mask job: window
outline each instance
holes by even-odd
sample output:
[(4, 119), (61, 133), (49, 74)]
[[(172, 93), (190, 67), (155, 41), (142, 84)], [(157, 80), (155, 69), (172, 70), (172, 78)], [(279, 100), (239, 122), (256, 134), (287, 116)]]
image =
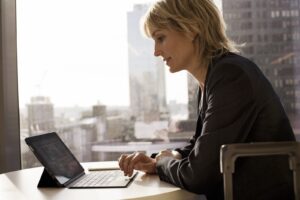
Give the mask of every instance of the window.
[(22, 167), (25, 168), (39, 165), (23, 141), (26, 137), (48, 132), (57, 132), (74, 154), (81, 161), (116, 160), (123, 153), (130, 153), (136, 151), (145, 151), (149, 154), (157, 151), (153, 146), (159, 144), (161, 149), (184, 145), (193, 133), (196, 120), (192, 112), (198, 112), (189, 104), (195, 104), (195, 91), (191, 90), (191, 94), (189, 99), (187, 87), (194, 87), (194, 83), (190, 81), (188, 86), (187, 74), (181, 73), (170, 76), (168, 71), (161, 59), (153, 57), (153, 41), (143, 37), (140, 31), (140, 19), (149, 7), (149, 1), (144, 0), (118, 1), (105, 1), (87, 0), (83, 3), (77, 0), (31, 0), (25, 1), (17, 0), (18, 56), (18, 62), (20, 121), (20, 127), (22, 154)]
[[(153, 126), (159, 127), (154, 138), (136, 138), (144, 140), (145, 144), (157, 141), (165, 141), (170, 138), (164, 136), (172, 134), (177, 140), (181, 135), (176, 132), (179, 123), (183, 127), (190, 122), (188, 109), (193, 101), (187, 94), (186, 75), (178, 74), (169, 77), (165, 70), (166, 105), (157, 107), (158, 113), (145, 109), (140, 112), (138, 117), (128, 115), (131, 100), (128, 80), (120, 75), (126, 74), (129, 80), (129, 67), (123, 67), (124, 63), (129, 64), (129, 56), (128, 52), (137, 53), (133, 47), (129, 45), (127, 40), (120, 40), (124, 35), (128, 36), (127, 14), (134, 9), (135, 4), (147, 4), (146, 0), (127, 1), (126, 6), (121, 0), (119, 8), (109, 9), (109, 1), (101, 2), (101, 8), (93, 5), (98, 1), (88, 0), (83, 4), (76, 1), (62, 1), (54, 0), (41, 2), (37, 0), (22, 1), (17, 0), (18, 62), (21, 138), (23, 159), (33, 159), (23, 142), (24, 137), (29, 136), (29, 129), (36, 134), (46, 131), (56, 131), (60, 133), (64, 140), (74, 153), (81, 161), (99, 159), (113, 159), (118, 155), (99, 153), (95, 144), (100, 139), (105, 147), (108, 141), (110, 145), (126, 141), (134, 141), (133, 130), (143, 130), (146, 126), (150, 133)], [(286, 89), (282, 80), (290, 80), (289, 88), (288, 97), (280, 96), (289, 115), (293, 119), (292, 124), (297, 135), (299, 130), (298, 117), (293, 114), (299, 112), (299, 80), (299, 72), (294, 70), (284, 78), (280, 77), (280, 69), (297, 66), (299, 62), (299, 52), (293, 52), (298, 50), (299, 33), (294, 31), (299, 27), (297, 1), (278, 0), (270, 2), (262, 1), (261, 19), (266, 20), (266, 26), (262, 26), (260, 31), (250, 30), (256, 26), (249, 26), (250, 31), (240, 32), (230, 19), (226, 20), (230, 31), (241, 38), (245, 34), (253, 33), (252, 38), (261, 38), (259, 44), (251, 44), (256, 51), (249, 51), (247, 56), (258, 63), (269, 78), (278, 80), (274, 87), (279, 94), (283, 94)], [(1, 1), (1, 72), (1, 99), (0, 104), (1, 114), (0, 139), (0, 151), (1, 171), (13, 170), (19, 167), (18, 151), (20, 147), (15, 137), (19, 137), (16, 125), (18, 112), (16, 104), (18, 100), (16, 93), (18, 87), (16, 78), (8, 75), (16, 75), (16, 64), (7, 64), (6, 61), (15, 61), (16, 50), (9, 51), (15, 46), (14, 39), (7, 39), (15, 35), (14, 23), (15, 1)], [(224, 16), (238, 16), (241, 10), (252, 13), (248, 16), (254, 16), (250, 0), (240, 4), (235, 0), (223, 0)], [(273, 35), (267, 32), (282, 33), (284, 45), (269, 45), (271, 38), (266, 41), (263, 36)], [(262, 29), (271, 26), (273, 18), (277, 19), (285, 15), (285, 19), (292, 19), (275, 30)], [(29, 112), (36, 113), (34, 108), (39, 107), (44, 112), (38, 111), (41, 116), (37, 119), (32, 116), (32, 121), (28, 120)], [(183, 95), (172, 93), (172, 82), (182, 79), (182, 84), (177, 84), (176, 92), (181, 91)], [(109, 44), (104, 53), (99, 49), (104, 46), (105, 42), (112, 42), (116, 40), (119, 45)], [(96, 14), (106, 9), (110, 11), (109, 15), (97, 18)], [(158, 96), (150, 95), (146, 102), (151, 106)], [(105, 134), (107, 130), (124, 134), (109, 137)], [(160, 118), (158, 125), (147, 126), (153, 118)], [(116, 13), (123, 13), (123, 18), (118, 18), (120, 22), (112, 22)], [(96, 73), (99, 68), (114, 69), (109, 73)], [(109, 101), (112, 91), (118, 91), (118, 95), (114, 100)], [(154, 78), (148, 72), (143, 74), (145, 81)], [(171, 124), (175, 126), (166, 133), (163, 128)], [(23, 167), (34, 166), (34, 160), (30, 163), (23, 163)], [(94, 137), (90, 133), (92, 129), (97, 129), (98, 134)], [(92, 62), (93, 58), (101, 58), (101, 63)], [(122, 99), (127, 103), (119, 104), (114, 101)], [(142, 86), (137, 82), (130, 82), (137, 87)], [(91, 98), (88, 94), (102, 94)], [(272, 5), (272, 11), (268, 11), (268, 4)], [(86, 158), (85, 153), (95, 152)], [(258, 24), (253, 17), (251, 23)], [(148, 123), (137, 123), (145, 119)], [(124, 62), (120, 65), (116, 64), (119, 60)], [(289, 5), (281, 9), (279, 5)], [(112, 51), (114, 56), (106, 56)], [(163, 120), (173, 116), (168, 120), (168, 124)], [(29, 45), (35, 51), (28, 50)], [(83, 55), (90, 59), (81, 59)], [(9, 91), (8, 95), (4, 95), (4, 91)], [(183, 99), (174, 99), (181, 95)], [(109, 83), (114, 76), (113, 84)], [(125, 50), (121, 50), (121, 46), (125, 46)], [(256, 55), (257, 51), (264, 55)], [(68, 99), (72, 99), (72, 103), (68, 103)], [(118, 26), (117, 31), (111, 31)], [(279, 72), (274, 75), (274, 69)], [(116, 65), (121, 66), (117, 71)], [(30, 66), (35, 70), (28, 70)], [(78, 69), (84, 67), (83, 72)], [(80, 135), (76, 137), (74, 131)], [(84, 105), (78, 102), (85, 101)], [(65, 102), (60, 105), (56, 102)], [(11, 156), (17, 159), (10, 160)], [(103, 90), (109, 94), (104, 95)], [(248, 22), (241, 19), (240, 22)], [(177, 86), (183, 86), (180, 90)], [(110, 105), (106, 102), (114, 102)], [(118, 35), (121, 31), (122, 37)]]

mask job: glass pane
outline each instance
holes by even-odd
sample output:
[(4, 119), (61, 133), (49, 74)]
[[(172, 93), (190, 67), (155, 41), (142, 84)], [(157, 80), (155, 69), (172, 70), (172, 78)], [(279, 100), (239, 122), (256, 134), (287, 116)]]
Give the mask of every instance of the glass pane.
[(228, 33), (231, 38), (236, 42), (240, 44), (245, 43), (245, 45), (242, 49), (245, 56), (256, 62), (261, 69), (268, 78), (279, 96), (290, 119), (297, 138), (299, 137), (300, 129), (299, 110), (300, 112), (300, 73), (299, 69), (300, 59), (300, 34), (299, 1), (293, 0), (272, 0), (268, 1), (254, 0), (241, 1), (233, 0), (223, 0), (222, 3), (224, 16), (227, 23)]
[[(140, 30), (140, 19), (149, 5), (149, 1), (143, 0), (109, 1), (87, 0), (83, 2), (76, 0), (17, 0), (17, 27), (19, 92), (22, 152), (23, 168), (39, 165), (24, 143), (25, 137), (48, 132), (56, 131), (80, 161), (116, 160), (121, 153), (129, 153), (135, 151), (144, 151), (149, 154), (162, 149), (182, 146), (194, 132), (196, 117), (196, 93), (197, 87), (193, 79), (183, 72), (170, 75), (167, 68), (160, 59), (153, 56), (153, 44), (151, 40), (143, 37)], [(299, 116), (300, 102), (299, 44), (300, 36), (299, 1), (274, 0), (270, 1), (252, 0), (243, 1), (231, 0), (215, 1), (219, 6), (222, 2), (222, 10), (227, 26), (228, 35), (239, 44), (245, 43), (243, 55), (255, 61), (269, 79), (281, 99), (297, 137), (300, 132)]]
[[(140, 19), (149, 6), (149, 1), (128, 0), (108, 1), (88, 0), (84, 1), (72, 0), (17, 0), (17, 27), (19, 90), (22, 154), (22, 164), (23, 168), (40, 165), (24, 143), (25, 137), (54, 131), (58, 133), (79, 161), (116, 160), (121, 153), (129, 153), (135, 151), (143, 151), (149, 154), (162, 149), (182, 146), (193, 133), (195, 122), (195, 113), (188, 113), (188, 103), (195, 103), (194, 89), (188, 99), (188, 81), (186, 72), (170, 75), (162, 60), (153, 56), (153, 41), (142, 36), (140, 29)], [(190, 87), (195, 88), (189, 77)]]

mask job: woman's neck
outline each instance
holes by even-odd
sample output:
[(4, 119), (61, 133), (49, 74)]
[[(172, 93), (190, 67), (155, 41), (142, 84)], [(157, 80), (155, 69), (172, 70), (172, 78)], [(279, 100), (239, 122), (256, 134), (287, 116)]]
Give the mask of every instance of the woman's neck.
[(206, 76), (208, 69), (208, 64), (198, 64), (193, 67), (189, 68), (188, 71), (197, 81), (199, 86), (200, 86), (201, 90), (204, 91), (205, 82)]

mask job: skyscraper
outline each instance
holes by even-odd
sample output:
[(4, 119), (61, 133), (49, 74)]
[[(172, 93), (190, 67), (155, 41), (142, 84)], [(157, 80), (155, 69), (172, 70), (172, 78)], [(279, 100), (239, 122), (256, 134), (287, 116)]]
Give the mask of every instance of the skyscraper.
[(299, 55), (300, 51), (299, 47), (300, 37), (300, 17), (299, 0), (272, 0), (268, 1), (256, 0), (245, 0), (241, 1), (235, 0), (223, 0), (223, 14), (228, 27), (227, 31), (229, 36), (237, 43), (247, 43), (242, 50), (243, 54), (257, 63), (261, 69), (271, 82), (280, 98), (289, 117), (293, 120), (300, 110), (300, 76)]
[(31, 98), (31, 102), (27, 106), (28, 113), (28, 117), (29, 135), (34, 135), (40, 133), (49, 132), (54, 131), (55, 127), (54, 118), (54, 112), (53, 105), (50, 101), (49, 97), (41, 96), (36, 96)]
[(162, 60), (159, 58), (154, 57), (154, 49), (153, 44), (150, 39), (142, 36), (140, 25), (140, 21), (142, 17), (148, 9), (148, 5), (138, 4), (134, 6), (133, 11), (127, 13), (128, 29), (128, 44), (129, 60), (128, 58), (129, 66), (130, 92), (130, 104), (133, 114), (138, 121), (144, 121), (148, 122), (160, 120), (162, 116), (164, 116), (167, 111), (166, 100), (164, 64)]
[(187, 73), (188, 91), (188, 119), (192, 120), (196, 120), (198, 117), (198, 107), (197, 109), (198, 104), (197, 99), (198, 101), (198, 94), (197, 96), (198, 87), (199, 87), (195, 79), (191, 74)]

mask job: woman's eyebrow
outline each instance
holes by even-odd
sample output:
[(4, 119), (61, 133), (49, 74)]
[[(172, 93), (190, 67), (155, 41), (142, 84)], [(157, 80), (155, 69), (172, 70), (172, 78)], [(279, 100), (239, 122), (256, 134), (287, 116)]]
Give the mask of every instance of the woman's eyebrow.
[(158, 29), (156, 30), (154, 30), (151, 35), (153, 38), (157, 33), (157, 32), (161, 31)]

